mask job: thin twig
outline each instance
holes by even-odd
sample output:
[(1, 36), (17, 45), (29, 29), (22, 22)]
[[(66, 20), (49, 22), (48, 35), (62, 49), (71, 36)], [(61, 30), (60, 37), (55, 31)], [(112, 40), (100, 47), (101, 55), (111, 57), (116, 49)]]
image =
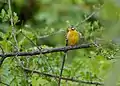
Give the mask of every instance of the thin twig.
[(15, 34), (15, 31), (13, 18), (11, 6), (11, 2), (12, 1), (8, 0), (8, 3), (10, 15), (10, 20), (12, 28), (12, 35), (16, 44), (15, 43), (16, 47), (16, 50), (19, 51), (18, 44)]
[[(93, 81), (94, 82), (89, 81), (77, 80), (73, 78), (71, 78), (61, 77), (62, 81), (63, 80), (65, 80), (79, 83), (90, 84), (97, 85), (95, 84), (99, 85), (103, 85), (105, 84), (101, 82), (97, 82)], [(42, 75), (50, 77), (52, 77), (55, 78), (53, 77), (60, 78), (59, 76), (54, 75), (40, 72), (36, 70), (32, 70), (27, 68), (23, 68), (25, 71), (30, 72), (36, 73)]]
[(0, 81), (0, 83), (6, 86), (11, 86), (5, 83)]
[(58, 84), (58, 86), (62, 85), (61, 84), (61, 79), (64, 67), (65, 61), (66, 58), (65, 58), (67, 54), (67, 50), (64, 54), (62, 61), (63, 60), (62, 62), (60, 74)]
[(10, 15), (10, 20), (12, 28), (12, 35), (15, 42), (14, 46), (15, 44), (15, 48), (17, 52), (15, 56), (17, 60), (21, 67), (23, 67), (23, 65), (19, 59), (17, 58), (19, 50), (18, 44), (18, 40), (17, 42), (15, 31), (16, 32), (14, 25), (13, 16), (11, 6), (11, 0), (8, 0), (8, 3)]
[[(22, 31), (21, 29), (21, 34), (27, 38), (34, 46), (36, 46), (39, 51), (40, 53), (41, 51), (42, 47), (39, 48), (37, 44), (36, 44), (28, 37), (27, 37)], [(51, 66), (48, 62), (48, 61), (45, 60), (45, 63), (50, 65), (47, 66), (49, 66), (53, 73), (54, 73), (54, 71)], [(42, 53), (38, 54), (40, 55), (41, 58)], [(55, 77), (56, 81), (58, 80), (56, 79)]]
[(0, 63), (0, 68), (1, 66), (4, 61), (6, 57), (5, 58), (4, 53), (2, 58), (1, 56)]
[[(34, 46), (36, 46), (40, 53), (42, 48), (40, 45), (40, 49), (37, 44), (36, 44), (28, 37), (22, 32), (22, 31), (21, 29), (21, 34), (27, 38)], [(49, 66), (53, 73), (54, 73), (54, 72), (50, 64), (47, 66)], [(48, 61), (44, 60), (46, 61), (44, 62), (48, 64)], [(42, 53), (38, 54), (40, 55), (41, 58)], [(56, 79), (55, 77), (56, 81), (58, 80)]]
[(39, 49), (38, 45), (37, 45), (28, 37), (22, 32), (22, 29), (21, 31), (22, 35), (26, 37), (33, 45), (37, 47), (40, 52), (42, 48), (40, 47)]
[(96, 10), (95, 12), (93, 12), (87, 17), (82, 21), (79, 23), (75, 25), (77, 27), (85, 22), (89, 19), (94, 15), (96, 14)]
[[(46, 59), (44, 61), (47, 66), (49, 67), (53, 74), (57, 75), (54, 71), (52, 67)], [(58, 81), (56, 77), (55, 79), (57, 81)], [(43, 57), (43, 59), (44, 59), (44, 58)]]
[(1, 57), (0, 62), (0, 68), (2, 64), (6, 57), (4, 55), (4, 51), (1, 45), (0, 46), (1, 50), (3, 55), (3, 57)]
[(98, 12), (95, 12), (97, 11), (93, 12), (87, 17), (82, 21), (81, 21), (80, 25), (81, 24), (85, 22), (90, 18)]
[(87, 44), (83, 44), (71, 47), (72, 46), (68, 46), (56, 48), (42, 49), (41, 52), (37, 51), (29, 52), (24, 52), (10, 53), (6, 53), (3, 55), (4, 54), (0, 54), (0, 57), (7, 56), (5, 57), (10, 57), (18, 55), (16, 56), (28, 56), (39, 55), (40, 53), (44, 54), (56, 52), (65, 52), (67, 49), (67, 51), (72, 50), (79, 49), (88, 48), (92, 47), (90, 46), (94, 44), (89, 43)]
[(103, 6), (102, 4), (99, 8), (98, 8), (93, 12), (89, 15), (82, 21), (81, 22), (76, 24), (75, 26), (77, 27), (85, 22), (98, 12)]

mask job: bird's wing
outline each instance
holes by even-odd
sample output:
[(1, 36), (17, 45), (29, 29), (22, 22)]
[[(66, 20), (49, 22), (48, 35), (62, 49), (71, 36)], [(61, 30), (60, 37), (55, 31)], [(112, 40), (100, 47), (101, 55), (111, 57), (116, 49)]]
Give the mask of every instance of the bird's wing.
[(66, 35), (66, 40), (65, 38), (66, 44), (66, 46), (68, 46), (68, 42), (67, 33)]
[(67, 47), (68, 45), (68, 39), (69, 29), (67, 29), (65, 37), (66, 39), (65, 38), (66, 44)]

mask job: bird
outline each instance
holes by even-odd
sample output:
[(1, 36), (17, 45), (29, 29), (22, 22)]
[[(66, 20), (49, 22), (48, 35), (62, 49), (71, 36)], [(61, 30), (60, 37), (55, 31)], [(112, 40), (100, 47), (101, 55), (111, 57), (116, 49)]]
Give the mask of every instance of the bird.
[[(81, 33), (78, 32), (72, 24), (67, 30), (66, 39), (66, 46), (74, 46), (78, 44), (81, 36)], [(62, 62), (61, 67), (60, 76), (58, 86), (60, 86), (61, 78), (64, 67), (65, 62), (68, 51), (66, 50), (65, 49)], [(70, 60), (71, 60), (71, 59), (70, 58)]]
[(68, 26), (66, 37), (66, 46), (74, 46), (78, 44), (80, 40), (80, 39), (82, 36), (82, 34), (76, 30), (76, 29), (72, 24), (69, 28)]

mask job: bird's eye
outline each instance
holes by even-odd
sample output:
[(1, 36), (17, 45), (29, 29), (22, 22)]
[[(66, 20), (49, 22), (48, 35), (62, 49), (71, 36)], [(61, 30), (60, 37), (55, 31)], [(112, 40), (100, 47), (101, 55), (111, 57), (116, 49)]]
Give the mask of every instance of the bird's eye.
[(75, 28), (70, 28), (73, 30), (75, 30)]

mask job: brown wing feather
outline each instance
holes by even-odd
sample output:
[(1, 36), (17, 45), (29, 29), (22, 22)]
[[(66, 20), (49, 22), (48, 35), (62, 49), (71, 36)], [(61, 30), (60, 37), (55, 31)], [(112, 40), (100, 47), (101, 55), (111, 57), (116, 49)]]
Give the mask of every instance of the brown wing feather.
[(65, 38), (66, 44), (66, 46), (68, 46), (68, 42), (67, 35), (66, 33), (66, 40)]
[(65, 38), (66, 44), (67, 47), (68, 45), (68, 40), (67, 36), (69, 31), (69, 28), (68, 28), (65, 36), (66, 40)]

